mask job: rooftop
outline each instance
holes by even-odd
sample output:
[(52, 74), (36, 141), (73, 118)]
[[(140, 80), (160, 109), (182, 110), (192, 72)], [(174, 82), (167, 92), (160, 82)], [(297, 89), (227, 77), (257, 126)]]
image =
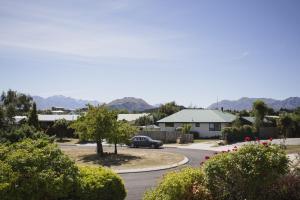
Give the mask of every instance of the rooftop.
[(125, 120), (129, 122), (134, 121), (141, 117), (146, 116), (150, 115), (148, 114), (150, 113), (139, 113), (137, 114), (118, 114), (118, 121)]
[(184, 109), (158, 121), (159, 123), (172, 122), (183, 122), (187, 123), (198, 122), (225, 122), (229, 123), (234, 121), (237, 117), (235, 115), (217, 110), (197, 109)]

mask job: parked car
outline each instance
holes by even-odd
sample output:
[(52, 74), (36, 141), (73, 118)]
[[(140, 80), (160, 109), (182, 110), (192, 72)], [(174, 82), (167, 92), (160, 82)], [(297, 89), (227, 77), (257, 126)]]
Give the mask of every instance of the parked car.
[(138, 147), (145, 147), (158, 148), (162, 146), (163, 145), (162, 141), (158, 140), (154, 140), (151, 138), (147, 136), (133, 136), (135, 137), (131, 138), (129, 146), (133, 148)]

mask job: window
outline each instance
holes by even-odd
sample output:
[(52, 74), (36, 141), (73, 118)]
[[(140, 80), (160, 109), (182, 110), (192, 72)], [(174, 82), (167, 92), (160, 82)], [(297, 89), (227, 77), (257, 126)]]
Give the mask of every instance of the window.
[(165, 123), (165, 127), (174, 127), (174, 123)]
[(209, 123), (209, 131), (221, 131), (221, 123)]
[(195, 127), (200, 127), (200, 123), (195, 123)]

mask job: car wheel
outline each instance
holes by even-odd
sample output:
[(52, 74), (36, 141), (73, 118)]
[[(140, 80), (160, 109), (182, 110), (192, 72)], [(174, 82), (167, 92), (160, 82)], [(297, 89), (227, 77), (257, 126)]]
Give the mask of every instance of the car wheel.
[(153, 148), (156, 148), (156, 146), (157, 145), (153, 144), (152, 143), (151, 148), (155, 149)]

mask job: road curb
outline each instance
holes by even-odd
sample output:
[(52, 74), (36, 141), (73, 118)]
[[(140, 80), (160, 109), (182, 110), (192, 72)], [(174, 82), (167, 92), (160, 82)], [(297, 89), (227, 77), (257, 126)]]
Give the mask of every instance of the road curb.
[(157, 167), (147, 168), (135, 169), (119, 170), (112, 170), (115, 172), (119, 174), (121, 174), (136, 173), (147, 172), (156, 171), (168, 169), (174, 168), (185, 164), (189, 162), (189, 159), (185, 156), (184, 155), (184, 159), (181, 161), (177, 163), (170, 165), (166, 165)]

